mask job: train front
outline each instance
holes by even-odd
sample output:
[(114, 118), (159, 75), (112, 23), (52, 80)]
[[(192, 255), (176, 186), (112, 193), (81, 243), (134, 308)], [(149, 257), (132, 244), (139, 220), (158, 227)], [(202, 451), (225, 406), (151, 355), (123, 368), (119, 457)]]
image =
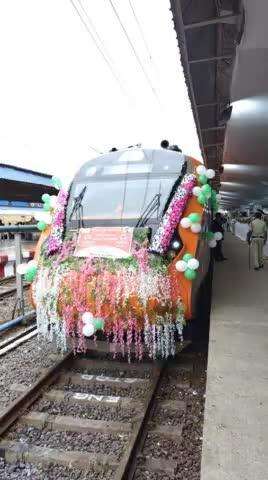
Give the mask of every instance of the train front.
[(86, 351), (88, 339), (93, 340), (108, 339), (114, 352), (119, 352), (130, 358), (132, 354), (141, 360), (145, 351), (152, 358), (167, 357), (175, 353), (176, 343), (181, 337), (185, 321), (190, 317), (194, 293), (193, 285), (200, 283), (200, 260), (196, 256), (205, 250), (200, 249), (203, 224), (208, 203), (213, 195), (206, 169), (178, 152), (166, 150), (129, 149), (103, 155), (86, 163), (74, 178), (69, 193), (60, 190), (56, 200), (44, 199), (52, 222), (44, 229), (43, 241), (38, 258), (37, 273), (33, 283), (33, 295), (36, 306), (38, 327), (42, 334), (54, 338), (63, 350), (70, 341), (75, 351)]

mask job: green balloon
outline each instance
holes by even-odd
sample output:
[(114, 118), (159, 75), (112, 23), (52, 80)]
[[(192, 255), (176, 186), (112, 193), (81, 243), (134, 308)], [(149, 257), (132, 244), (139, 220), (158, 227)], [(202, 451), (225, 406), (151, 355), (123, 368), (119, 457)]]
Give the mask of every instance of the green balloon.
[(41, 231), (44, 231), (46, 228), (47, 224), (43, 221), (39, 221), (37, 224), (37, 228)]
[(213, 200), (216, 200), (216, 196), (217, 194), (215, 190), (213, 188), (211, 191), (211, 196)]
[(38, 267), (34, 266), (30, 268), (26, 271), (26, 272), (24, 276), (24, 279), (29, 282), (32, 282), (34, 279), (37, 273), (37, 268)]
[(50, 195), (46, 193), (41, 196), (43, 197), (41, 197), (43, 202), (45, 203), (49, 201), (50, 197)]
[(194, 257), (193, 256), (193, 255), (189, 253), (185, 253), (187, 254), (184, 254), (183, 259), (183, 261), (187, 262)]
[(191, 213), (188, 217), (191, 221), (193, 223), (200, 223), (201, 221), (201, 215), (197, 213)]
[(208, 231), (206, 235), (207, 235), (208, 240), (212, 240), (214, 237), (214, 233), (210, 231)]
[(103, 330), (104, 326), (104, 321), (100, 318), (94, 318), (93, 320), (93, 324), (96, 330)]
[(198, 197), (198, 202), (202, 205), (204, 206), (205, 205), (207, 201), (206, 197), (202, 192)]
[(195, 279), (197, 275), (196, 271), (189, 268), (184, 272), (184, 275), (186, 279), (191, 281)]
[(54, 176), (52, 178), (52, 183), (55, 188), (60, 189), (62, 188), (62, 184), (60, 179), (58, 177)]
[(47, 202), (45, 203), (44, 203), (43, 207), (44, 211), (48, 212), (49, 210), (50, 212), (50, 208), (51, 208), (49, 203)]
[(198, 177), (199, 183), (201, 183), (203, 185), (207, 184), (208, 179), (207, 179), (206, 175), (199, 175), (199, 179)]
[(210, 197), (211, 195), (211, 188), (209, 184), (206, 184), (201, 187), (202, 192), (202, 194), (203, 192), (206, 197)]

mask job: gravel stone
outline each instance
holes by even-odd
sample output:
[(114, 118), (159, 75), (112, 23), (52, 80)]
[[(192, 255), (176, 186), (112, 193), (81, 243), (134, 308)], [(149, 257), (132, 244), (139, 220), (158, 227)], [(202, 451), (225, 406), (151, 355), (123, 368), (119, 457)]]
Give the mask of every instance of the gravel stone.
[(45, 467), (41, 465), (35, 465), (28, 463), (17, 462), (16, 464), (9, 464), (0, 458), (0, 480), (114, 480), (114, 472), (109, 466), (101, 471), (97, 471), (91, 468), (87, 471), (83, 471), (79, 469), (71, 468), (60, 466), (53, 466)]
[(119, 405), (113, 407), (102, 404), (86, 404), (72, 403), (67, 401), (59, 402), (41, 399), (35, 406), (35, 410), (55, 415), (72, 415), (72, 416), (95, 420), (116, 421), (127, 422), (131, 422), (135, 421), (138, 414), (138, 410), (123, 408)]
[(40, 375), (40, 369), (51, 367), (55, 362), (55, 358), (49, 356), (57, 353), (56, 346), (46, 340), (38, 339), (34, 337), (15, 349), (11, 351), (1, 358), (0, 365), (0, 409), (5, 407), (19, 395), (18, 393), (10, 391), (10, 386), (15, 383), (23, 384), (29, 387)]
[(128, 442), (128, 435), (124, 434), (113, 435), (108, 433), (85, 433), (52, 431), (45, 428), (44, 429), (40, 429), (30, 426), (18, 424), (10, 430), (6, 437), (7, 439), (23, 443), (33, 444), (36, 446), (48, 447), (62, 450), (86, 452), (101, 454), (112, 455), (119, 460)]
[[(13, 311), (16, 306), (16, 293), (15, 293), (6, 297), (0, 298), (0, 323), (3, 323), (8, 321), (12, 319), (12, 315)], [(29, 292), (25, 290), (24, 291), (25, 313), (29, 311), (33, 310), (33, 308), (29, 300)], [(17, 308), (16, 307), (14, 318), (18, 316), (19, 312)], [(7, 285), (7, 288), (11, 288), (14, 286), (12, 285)]]
[(70, 383), (64, 385), (62, 384), (55, 385), (53, 388), (57, 389), (61, 389), (67, 391), (78, 391), (82, 393), (89, 393), (98, 395), (113, 396), (129, 397), (142, 400), (146, 394), (148, 387), (139, 385), (130, 385), (126, 387), (126, 388), (114, 385), (107, 385), (103, 383), (97, 383), (92, 382), (82, 385), (77, 385)]

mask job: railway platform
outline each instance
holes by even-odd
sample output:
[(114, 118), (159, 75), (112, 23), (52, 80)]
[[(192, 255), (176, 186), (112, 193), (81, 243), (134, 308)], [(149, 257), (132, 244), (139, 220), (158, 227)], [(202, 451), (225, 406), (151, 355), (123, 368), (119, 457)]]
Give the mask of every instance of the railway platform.
[(262, 480), (267, 477), (268, 463), (268, 366), (267, 358), (268, 352), (268, 264), (267, 260), (264, 270), (259, 271), (249, 270), (248, 257), (248, 244), (227, 233), (224, 246), (224, 254), (228, 257), (228, 261), (216, 264), (213, 283), (213, 292), (210, 331), (209, 352), (207, 372), (207, 383), (203, 445), (201, 480)]

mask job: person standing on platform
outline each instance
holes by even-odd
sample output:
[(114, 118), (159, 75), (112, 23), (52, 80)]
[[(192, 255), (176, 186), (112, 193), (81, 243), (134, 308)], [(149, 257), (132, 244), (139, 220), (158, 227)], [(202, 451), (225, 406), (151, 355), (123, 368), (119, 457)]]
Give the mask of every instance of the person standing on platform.
[(263, 251), (264, 245), (267, 240), (267, 230), (266, 223), (262, 219), (262, 213), (258, 210), (255, 215), (255, 219), (251, 223), (250, 227), (251, 237), (251, 242), (253, 250), (254, 260), (254, 270), (258, 270), (264, 267)]
[[(212, 223), (212, 227), (211, 228), (213, 233), (219, 232), (222, 233), (223, 238), (224, 236), (224, 229), (223, 224), (224, 226), (224, 220), (220, 213), (218, 212), (217, 212), (214, 219)], [(218, 240), (216, 246), (213, 250), (214, 257), (215, 261), (222, 261), (227, 260), (224, 256), (222, 251), (222, 247), (223, 239), (219, 241)]]

